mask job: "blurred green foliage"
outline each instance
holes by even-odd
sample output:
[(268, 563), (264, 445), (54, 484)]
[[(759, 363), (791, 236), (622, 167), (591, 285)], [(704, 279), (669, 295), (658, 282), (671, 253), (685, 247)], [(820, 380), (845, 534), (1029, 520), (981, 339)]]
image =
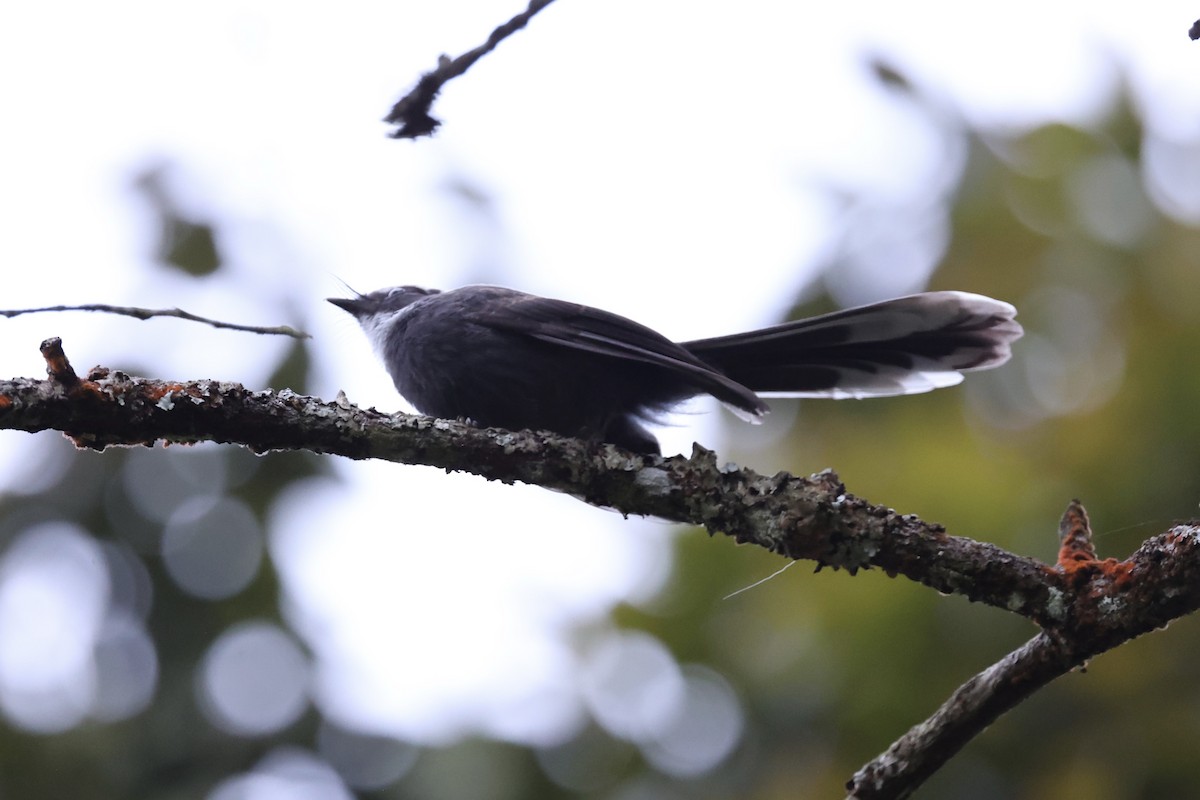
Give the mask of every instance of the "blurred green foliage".
[(182, 272), (193, 277), (206, 277), (216, 272), (223, 262), (217, 245), (216, 232), (211, 224), (194, 219), (181, 208), (170, 181), (169, 169), (162, 164), (145, 170), (135, 178), (134, 187), (150, 205), (157, 228), (154, 252), (156, 262), (166, 268)]

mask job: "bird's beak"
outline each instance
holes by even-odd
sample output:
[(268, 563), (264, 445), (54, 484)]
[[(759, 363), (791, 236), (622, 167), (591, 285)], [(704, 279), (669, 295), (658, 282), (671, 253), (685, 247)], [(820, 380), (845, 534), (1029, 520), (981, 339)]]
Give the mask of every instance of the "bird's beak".
[(361, 299), (355, 298), (350, 299), (344, 298), (327, 298), (328, 302), (357, 317), (365, 311), (364, 306)]

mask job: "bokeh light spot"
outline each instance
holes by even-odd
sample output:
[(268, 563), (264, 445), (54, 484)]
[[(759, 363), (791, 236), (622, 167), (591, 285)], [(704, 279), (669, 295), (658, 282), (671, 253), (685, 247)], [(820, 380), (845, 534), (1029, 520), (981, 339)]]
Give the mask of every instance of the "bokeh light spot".
[(227, 482), (226, 457), (218, 449), (210, 447), (198, 447), (184, 452), (157, 450), (135, 450), (130, 453), (122, 474), (124, 489), (137, 511), (148, 519), (165, 523), (187, 499), (200, 495), (214, 496), (222, 492)]
[(24, 530), (10, 546), (0, 565), (0, 708), (18, 726), (44, 733), (59, 732), (79, 723), (91, 707), (96, 687), (91, 653), (107, 606), (109, 585), (104, 556), (99, 546), (75, 525), (55, 521)]
[(308, 752), (293, 747), (280, 747), (270, 753), (251, 772), (230, 778), (222, 782), (207, 796), (207, 800), (353, 800), (353, 796), (344, 785), (332, 768)]
[(222, 599), (238, 593), (252, 580), (260, 565), (263, 554), (263, 539), (259, 524), (251, 510), (243, 502), (230, 498), (195, 498), (184, 503), (171, 517), (163, 534), (162, 553), (168, 571), (184, 591), (205, 599)]
[(306, 708), (309, 679), (309, 665), (306, 657), (292, 638), (274, 624), (255, 621), (235, 625), (215, 641), (205, 658), (198, 677), (201, 703), (206, 715), (214, 725), (236, 735), (257, 736), (270, 734), (295, 721)]
[(143, 710), (152, 700), (158, 679), (158, 661), (154, 645), (146, 630), (139, 621), (125, 613), (110, 615), (101, 630), (94, 654), (97, 689), (91, 715), (99, 721), (112, 722), (128, 718)]
[(325, 721), (318, 733), (318, 748), (321, 755), (334, 767), (345, 782), (355, 789), (374, 790), (383, 788), (398, 780), (409, 771), (416, 762), (419, 751), (417, 747), (396, 739), (353, 732)]
[(678, 713), (658, 735), (641, 747), (648, 761), (664, 773), (681, 778), (695, 777), (710, 771), (724, 760), (740, 741), (744, 725), (744, 715), (736, 694), (724, 678), (709, 668), (697, 665), (684, 667), (685, 696)]
[(581, 679), (584, 698), (597, 722), (612, 734), (631, 741), (640, 742), (660, 736), (675, 717), (684, 696), (684, 682), (678, 665), (666, 647), (657, 639), (645, 633), (634, 632), (613, 632), (595, 644), (583, 666)]

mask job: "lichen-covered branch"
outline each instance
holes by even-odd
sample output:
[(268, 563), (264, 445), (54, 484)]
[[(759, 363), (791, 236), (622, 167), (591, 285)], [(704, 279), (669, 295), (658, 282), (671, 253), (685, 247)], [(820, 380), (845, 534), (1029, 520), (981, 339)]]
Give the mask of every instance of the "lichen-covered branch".
[[(30, 431), (53, 429), (66, 433), (79, 447), (102, 449), (108, 446), (207, 441), (242, 445), (254, 451), (301, 449), (359, 459), (373, 458), (474, 473), (492, 480), (540, 485), (622, 513), (644, 515), (701, 526), (786, 556), (852, 572), (871, 567), (1019, 614), (1053, 631), (1111, 620), (1137, 599), (1151, 574), (1177, 583), (1154, 590), (1182, 614), (1200, 604), (1200, 559), (1179, 559), (1185, 544), (1178, 529), (1150, 541), (1127, 562), (1078, 558), (1053, 567), (984, 542), (948, 535), (942, 527), (850, 495), (833, 472), (802, 478), (782, 472), (769, 476), (732, 465), (718, 465), (715, 454), (697, 446), (690, 458), (638, 455), (607, 445), (537, 432), (481, 429), (459, 422), (360, 409), (342, 399), (331, 403), (285, 390), (250, 391), (238, 384), (210, 380), (156, 381), (96, 367), (83, 379), (76, 378), (57, 338), (41, 344), (50, 378), (0, 380), (0, 428)], [(1171, 549), (1171, 568), (1156, 564)]]
[(764, 477), (748, 469), (718, 465), (715, 454), (697, 446), (691, 458), (635, 455), (614, 447), (538, 432), (479, 429), (463, 423), (360, 409), (346, 402), (327, 402), (286, 391), (250, 391), (239, 385), (214, 381), (158, 381), (97, 368), (84, 380), (76, 379), (56, 339), (42, 343), (51, 378), (0, 381), (0, 428), (34, 431), (60, 429), (80, 447), (207, 441), (239, 444), (256, 451), (302, 449), (359, 459), (372, 458), (471, 472), (493, 480), (524, 482), (571, 494), (598, 506), (702, 526), (792, 558), (851, 571), (874, 567), (1041, 620), (1061, 607), (1053, 601), (1060, 579), (1049, 567), (985, 543), (947, 535), (941, 527), (852, 496), (830, 471), (804, 479), (784, 473)]
[(910, 729), (884, 752), (860, 769), (847, 784), (848, 796), (860, 800), (907, 797), (970, 741), (1006, 712), (1057, 677), (1084, 666), (1090, 658), (1159, 627), (1200, 607), (1200, 591), (1195, 584), (1200, 548), (1200, 526), (1182, 524), (1146, 542), (1127, 560), (1097, 559), (1090, 524), (1083, 506), (1074, 499), (1068, 506), (1059, 525), (1061, 545), (1056, 572), (1064, 581), (1053, 595), (1062, 612), (1049, 615), (1054, 621), (1026, 644), (962, 685), (930, 718)]
[(1181, 524), (1149, 540), (1126, 560), (1098, 560), (1084, 507), (1072, 501), (1060, 525), (1059, 563), (1050, 566), (984, 542), (948, 535), (941, 526), (856, 498), (828, 471), (804, 479), (783, 472), (768, 476), (732, 465), (718, 465), (715, 454), (697, 446), (690, 458), (636, 455), (614, 447), (540, 432), (481, 429), (459, 422), (359, 409), (341, 398), (328, 402), (287, 391), (249, 391), (240, 385), (209, 380), (155, 381), (97, 367), (80, 379), (55, 338), (41, 344), (49, 378), (0, 380), (0, 429), (63, 432), (82, 448), (207, 441), (236, 444), (258, 451), (301, 449), (359, 459), (372, 458), (473, 473), (492, 480), (528, 483), (567, 493), (595, 505), (704, 527), (789, 557), (850, 571), (872, 567), (1025, 616), (1044, 629), (1033, 641), (967, 683), (930, 719), (917, 726), (857, 774), (848, 786), (855, 797), (904, 797), (973, 736), (1042, 685), (1104, 651), (1200, 608), (1200, 526)]

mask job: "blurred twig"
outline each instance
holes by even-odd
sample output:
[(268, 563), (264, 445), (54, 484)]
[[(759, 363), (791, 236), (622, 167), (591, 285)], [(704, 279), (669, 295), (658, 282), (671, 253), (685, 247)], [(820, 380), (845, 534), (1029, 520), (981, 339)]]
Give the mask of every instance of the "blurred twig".
[(196, 315), (178, 308), (164, 309), (152, 309), (102, 304), (85, 304), (83, 305), (63, 305), (24, 309), (0, 310), (0, 316), (10, 318), (25, 314), (49, 312), (78, 311), (100, 312), (128, 316), (143, 320), (155, 317), (172, 317), (206, 324), (216, 328), (235, 330), (261, 334), (282, 335), (300, 339), (311, 338), (309, 334), (284, 325), (268, 327), (247, 325), (225, 322)]
[(491, 51), (504, 39), (524, 27), (534, 15), (550, 4), (554, 0), (530, 0), (528, 8), (494, 30), (483, 44), (452, 59), (445, 55), (441, 56), (435, 69), (422, 75), (414, 88), (394, 104), (384, 121), (400, 126), (388, 135), (392, 138), (408, 138), (413, 139), (432, 134), (442, 124), (430, 114), (431, 106), (446, 82), (465, 73), (477, 60)]

